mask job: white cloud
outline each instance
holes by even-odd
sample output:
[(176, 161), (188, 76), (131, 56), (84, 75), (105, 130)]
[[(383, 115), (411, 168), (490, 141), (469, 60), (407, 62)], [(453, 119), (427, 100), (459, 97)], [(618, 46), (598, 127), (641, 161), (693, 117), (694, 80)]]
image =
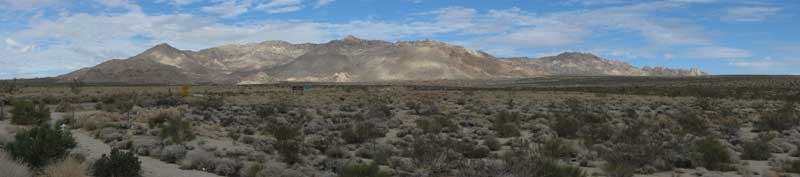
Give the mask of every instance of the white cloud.
[(304, 8), (306, 6), (302, 5), (303, 1), (304, 0), (273, 0), (267, 3), (263, 3), (256, 6), (255, 9), (264, 11), (271, 14), (280, 13), (285, 13), (298, 11)]
[(128, 0), (97, 0), (95, 1), (107, 7), (112, 8), (123, 8), (135, 11), (139, 11), (141, 10), (140, 6), (136, 5), (136, 4), (131, 2)]
[(248, 12), (249, 8), (252, 2), (251, 0), (243, 0), (239, 1), (235, 0), (228, 0), (218, 4), (210, 6), (203, 7), (200, 9), (204, 12), (216, 14), (220, 15), (224, 18), (230, 18), (238, 16), (244, 13)]
[(699, 59), (730, 59), (745, 58), (753, 56), (752, 52), (742, 49), (723, 47), (710, 46), (706, 47), (702, 47), (694, 49), (688, 56)]
[(5, 42), (8, 48), (9, 49), (18, 52), (24, 53), (32, 51), (34, 48), (35, 50), (35, 45), (27, 45), (21, 44), (18, 42), (10, 38), (6, 38)]
[(316, 4), (315, 3), (314, 8), (319, 8), (327, 5), (335, 1), (336, 0), (318, 0)]
[(572, 4), (589, 5), (597, 5), (616, 4), (625, 3), (629, 1), (621, 0), (569, 0), (563, 3), (570, 5)]
[(304, 7), (302, 6), (289, 6), (285, 7), (275, 8), (265, 9), (266, 12), (271, 14), (282, 13), (286, 13), (298, 11), (302, 9)]
[(186, 5), (195, 3), (200, 1), (202, 0), (159, 0), (156, 2), (161, 3), (168, 3), (176, 5)]
[(766, 20), (770, 17), (778, 13), (783, 9), (775, 7), (734, 7), (730, 8), (724, 10), (724, 15), (722, 16), (722, 20), (730, 21), (747, 22), (753, 22)]
[(62, 3), (61, 2), (60, 0), (0, 0), (0, 9), (4, 9), (21, 10), (32, 10), (40, 8), (52, 6), (58, 4)]

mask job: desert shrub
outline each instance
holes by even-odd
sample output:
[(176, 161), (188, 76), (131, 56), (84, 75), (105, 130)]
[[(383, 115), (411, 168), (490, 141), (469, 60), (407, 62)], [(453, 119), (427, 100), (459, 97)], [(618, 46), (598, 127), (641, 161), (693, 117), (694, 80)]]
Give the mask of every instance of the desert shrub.
[(406, 157), (410, 157), (422, 166), (431, 166), (436, 163), (437, 159), (446, 158), (457, 158), (451, 156), (450, 152), (454, 152), (451, 149), (450, 142), (446, 137), (442, 137), (434, 135), (427, 134), (416, 138), (410, 143), (410, 147), (406, 148), (405, 155)]
[(547, 158), (540, 157), (534, 153), (524, 150), (514, 150), (503, 155), (502, 159), (507, 165), (507, 171), (516, 176), (545, 177), (586, 177), (587, 175), (580, 168), (559, 163), (558, 161)]
[(32, 174), (27, 166), (21, 163), (14, 160), (14, 158), (5, 152), (1, 150), (0, 151), (0, 173), (4, 174), (3, 175), (3, 176), (12, 177), (31, 177)]
[(78, 108), (69, 102), (69, 101), (63, 100), (57, 105), (56, 106), (54, 110), (56, 112), (68, 112), (73, 111), (77, 109)]
[(159, 157), (161, 161), (164, 161), (170, 163), (174, 163), (178, 161), (179, 160), (184, 158), (187, 152), (186, 147), (182, 145), (170, 145), (163, 148)]
[(50, 120), (50, 111), (44, 103), (34, 104), (33, 102), (24, 100), (13, 102), (14, 107), (11, 111), (11, 123), (19, 125), (37, 125), (41, 124), (46, 123)]
[(8, 144), (5, 148), (15, 159), (19, 159), (34, 168), (39, 168), (49, 163), (53, 160), (62, 158), (66, 156), (70, 149), (74, 148), (77, 144), (69, 132), (59, 130), (49, 127), (35, 127), (29, 130), (23, 130), (15, 135), (15, 141)]
[(384, 98), (378, 97), (374, 97), (374, 98), (370, 100), (370, 104), (368, 108), (367, 109), (365, 117), (372, 119), (384, 119), (391, 118), (393, 115), (392, 108), (389, 104), (389, 100)]
[(540, 153), (545, 156), (553, 158), (563, 158), (575, 156), (577, 152), (576, 151), (570, 144), (566, 143), (563, 139), (559, 138), (553, 138), (546, 141), (541, 145), (540, 149)]
[(786, 103), (782, 108), (776, 111), (772, 112), (762, 113), (761, 120), (757, 122), (755, 126), (760, 130), (771, 130), (780, 131), (787, 130), (800, 125), (800, 115), (795, 108), (795, 103)]
[(672, 118), (679, 124), (681, 128), (684, 132), (689, 133), (700, 136), (707, 134), (710, 127), (708, 120), (703, 117), (698, 113), (692, 110), (684, 109), (677, 112), (672, 115)]
[(502, 145), (497, 138), (492, 136), (489, 136), (484, 139), (483, 144), (484, 145), (490, 149), (490, 150), (495, 151), (500, 150), (502, 147)]
[(258, 117), (262, 118), (266, 118), (274, 115), (278, 112), (276, 108), (270, 105), (257, 105), (252, 108), (255, 112)]
[(624, 161), (607, 161), (602, 167), (603, 171), (605, 171), (608, 176), (611, 177), (630, 177), (634, 176), (636, 168), (633, 166), (623, 162)]
[(121, 115), (117, 113), (100, 112), (98, 113), (94, 113), (84, 117), (75, 118), (75, 125), (84, 129), (90, 131), (103, 128), (107, 126), (111, 122), (121, 119)]
[(341, 147), (330, 147), (332, 148), (328, 148), (325, 152), (325, 155), (330, 158), (345, 158), (349, 156), (347, 151)]
[(201, 149), (195, 149), (188, 152), (184, 158), (181, 163), (182, 168), (193, 169), (197, 169), (205, 171), (214, 169), (215, 166), (214, 161), (215, 157), (212, 153)]
[(97, 177), (141, 177), (141, 163), (138, 159), (133, 152), (123, 152), (117, 149), (112, 149), (109, 156), (105, 154), (92, 165), (92, 176)]
[(770, 151), (770, 147), (768, 143), (773, 137), (772, 136), (768, 136), (760, 135), (757, 140), (743, 142), (741, 145), (742, 149), (741, 158), (747, 160), (766, 160), (772, 157)]
[(308, 175), (302, 173), (296, 170), (292, 169), (284, 164), (280, 163), (276, 163), (272, 162), (274, 163), (266, 163), (264, 164), (264, 168), (255, 176), (260, 177), (307, 177)]
[(551, 126), (554, 131), (561, 137), (568, 138), (573, 138), (577, 137), (577, 133), (578, 133), (582, 125), (580, 120), (573, 116), (567, 115), (561, 115), (561, 116), (554, 120), (554, 124)]
[(191, 123), (188, 121), (182, 120), (178, 118), (171, 118), (173, 119), (168, 119), (166, 123), (162, 124), (161, 128), (161, 132), (159, 135), (162, 139), (167, 140), (168, 143), (182, 143), (194, 139), (194, 135), (192, 129)]
[(522, 117), (519, 112), (500, 111), (495, 117), (493, 121), (493, 128), (498, 134), (498, 136), (503, 138), (519, 136), (520, 134), (518, 126), (518, 122), (521, 121)]
[(463, 152), (464, 157), (475, 159), (479, 159), (488, 157), (490, 155), (491, 151), (488, 147), (484, 146), (476, 146), (473, 148), (467, 150), (469, 151)]
[(258, 173), (264, 169), (264, 165), (261, 163), (248, 163), (243, 167), (239, 173), (241, 177), (257, 177)]
[(340, 174), (339, 172), (339, 177), (389, 177), (389, 174), (380, 170), (379, 166), (375, 163), (364, 164), (360, 163), (351, 163), (342, 167)]
[(275, 147), (275, 148), (281, 156), (282, 161), (288, 164), (292, 164), (301, 163), (303, 160), (300, 154), (300, 149), (301, 151), (302, 146), (301, 142), (296, 140), (291, 139), (289, 140), (280, 140), (276, 142)]
[(189, 106), (198, 108), (202, 110), (217, 110), (221, 108), (224, 104), (224, 99), (222, 96), (208, 95), (206, 97), (187, 99)]
[(223, 159), (218, 159), (214, 161), (215, 164), (214, 173), (223, 176), (236, 176), (242, 166), (242, 164), (234, 160), (226, 158), (221, 158)]
[(347, 143), (352, 144), (360, 144), (373, 139), (377, 138), (384, 137), (387, 131), (387, 130), (378, 127), (375, 123), (371, 122), (361, 122), (354, 125), (355, 126), (347, 127), (341, 131), (341, 136)]
[(426, 133), (454, 132), (460, 127), (447, 117), (439, 115), (437, 116), (433, 116), (433, 118), (431, 119), (417, 119), (416, 121), (416, 125)]
[(269, 131), (272, 135), (274, 137), (279, 140), (287, 140), (294, 139), (302, 135), (301, 128), (300, 126), (285, 124), (274, 124), (269, 130)]
[(83, 165), (82, 166), (81, 161), (73, 157), (68, 157), (59, 162), (49, 165), (42, 170), (42, 174), (37, 177), (89, 177), (85, 173)]
[(800, 173), (800, 160), (788, 160), (782, 162), (782, 169), (787, 172), (792, 173)]
[(729, 150), (720, 142), (714, 138), (709, 137), (702, 140), (697, 141), (693, 144), (692, 151), (692, 159), (697, 165), (713, 170), (730, 170), (729, 164), (733, 162), (733, 159), (731, 158)]
[(635, 171), (649, 172), (655, 168), (655, 170), (669, 170), (674, 167), (693, 168), (692, 164), (689, 159), (689, 144), (691, 144), (688, 140), (678, 139), (671, 133), (662, 129), (657, 128), (652, 121), (641, 119), (635, 119), (630, 121), (628, 126), (617, 132), (609, 143), (603, 148), (597, 148), (600, 157), (607, 162), (613, 162), (609, 168), (616, 170), (620, 170), (619, 174), (626, 174), (621, 172), (623, 172), (631, 169)]

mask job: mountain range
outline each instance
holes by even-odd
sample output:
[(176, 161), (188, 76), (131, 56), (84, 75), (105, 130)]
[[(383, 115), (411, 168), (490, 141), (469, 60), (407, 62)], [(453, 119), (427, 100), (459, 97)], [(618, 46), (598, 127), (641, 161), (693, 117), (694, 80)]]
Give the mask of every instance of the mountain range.
[(597, 75), (620, 76), (700, 76), (708, 74), (695, 68), (687, 70), (658, 67), (650, 67), (638, 68), (622, 61), (605, 59), (589, 53), (567, 52), (555, 56), (539, 58), (498, 58), (486, 53), (440, 42), (432, 41), (389, 42), (377, 40), (366, 40), (350, 36), (342, 39), (320, 44), (293, 44), (283, 41), (269, 41), (238, 45), (227, 45), (195, 51), (177, 49), (165, 43), (157, 45), (135, 56), (125, 59), (113, 59), (92, 67), (85, 68), (57, 77), (61, 82), (76, 79), (89, 83), (173, 84), (191, 83), (242, 84), (255, 84), (285, 81), (334, 82), (360, 82), (406, 80), (484, 79), (505, 78), (518, 78), (553, 75)]

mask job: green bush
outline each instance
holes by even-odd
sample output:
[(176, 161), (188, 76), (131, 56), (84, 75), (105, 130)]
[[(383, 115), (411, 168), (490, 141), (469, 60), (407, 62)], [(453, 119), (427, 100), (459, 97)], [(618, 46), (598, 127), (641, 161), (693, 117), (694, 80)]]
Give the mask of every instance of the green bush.
[(421, 118), (416, 120), (416, 125), (426, 133), (434, 133), (449, 132), (453, 132), (457, 131), (459, 127), (447, 117), (439, 115), (437, 115), (430, 119)]
[(522, 116), (517, 112), (513, 112), (503, 111), (498, 113), (493, 121), (493, 127), (492, 127), (499, 137), (504, 138), (519, 136), (520, 134), (518, 124), (520, 120), (521, 122)]
[(19, 125), (38, 125), (46, 123), (50, 120), (50, 111), (43, 102), (37, 105), (30, 101), (18, 101), (13, 104), (15, 106), (11, 111), (11, 123)]
[(279, 140), (288, 140), (293, 139), (302, 135), (301, 128), (301, 127), (293, 125), (279, 125), (277, 124), (270, 127), (269, 131), (272, 135), (274, 137)]
[(192, 129), (191, 123), (189, 121), (185, 121), (178, 118), (167, 119), (166, 123), (162, 124), (161, 129), (160, 137), (170, 143), (174, 143), (179, 144), (185, 142), (190, 141), (194, 139), (194, 135)]
[(800, 160), (787, 160), (789, 161), (784, 161), (782, 166), (784, 171), (791, 173), (800, 173)]
[(571, 157), (577, 154), (576, 150), (562, 139), (560, 138), (552, 138), (552, 139), (545, 141), (542, 145), (540, 151), (542, 155), (553, 158), (562, 158)]
[(354, 126), (346, 128), (341, 131), (341, 137), (349, 144), (360, 144), (369, 140), (377, 138), (384, 137), (387, 131), (387, 130), (379, 128), (375, 123), (369, 122), (363, 122), (359, 123), (356, 123)]
[(563, 164), (549, 158), (543, 158), (530, 152), (522, 151), (512, 151), (503, 155), (502, 159), (506, 164), (507, 171), (515, 176), (544, 177), (587, 177), (586, 173), (578, 167), (571, 166)]
[(556, 119), (554, 124), (551, 126), (555, 132), (559, 135), (559, 137), (569, 138), (573, 138), (577, 137), (577, 133), (579, 132), (582, 125), (580, 120), (573, 116), (567, 115), (562, 115)]
[(636, 170), (634, 166), (620, 161), (609, 161), (602, 167), (609, 177), (630, 177), (634, 176)]
[(484, 145), (490, 149), (490, 150), (495, 151), (500, 150), (502, 147), (502, 145), (496, 137), (490, 136), (484, 139), (483, 145)]
[(288, 140), (280, 140), (276, 142), (275, 147), (279, 154), (281, 155), (282, 161), (288, 164), (294, 164), (303, 162), (303, 160), (300, 154), (300, 149), (301, 151), (302, 145), (299, 141), (292, 139)]
[(760, 130), (772, 130), (779, 131), (788, 130), (799, 125), (800, 125), (800, 115), (795, 108), (796, 103), (786, 103), (782, 108), (774, 112), (765, 113), (761, 116), (761, 120), (756, 123), (756, 127)]
[(768, 143), (773, 137), (768, 137), (760, 136), (758, 140), (752, 141), (742, 142), (742, 149), (741, 158), (747, 160), (767, 160), (772, 156), (769, 149), (770, 147)]
[(15, 135), (15, 141), (8, 144), (5, 148), (14, 158), (20, 160), (34, 168), (39, 168), (44, 166), (56, 159), (64, 158), (68, 154), (70, 149), (74, 148), (77, 144), (69, 132), (63, 131), (48, 127), (41, 127), (37, 126), (29, 130), (23, 130)]
[(364, 164), (360, 163), (351, 163), (344, 166), (339, 174), (339, 177), (389, 177), (389, 174), (380, 170), (379, 166), (375, 163)]
[(122, 152), (116, 149), (112, 149), (110, 155), (106, 156), (105, 154), (93, 164), (91, 169), (93, 177), (141, 177), (141, 163), (138, 159), (133, 152)]
[(729, 150), (720, 142), (717, 139), (709, 137), (699, 141), (695, 142), (692, 148), (692, 159), (696, 165), (704, 167), (708, 169), (715, 170), (730, 170), (729, 164), (733, 162), (733, 159), (731, 158)]

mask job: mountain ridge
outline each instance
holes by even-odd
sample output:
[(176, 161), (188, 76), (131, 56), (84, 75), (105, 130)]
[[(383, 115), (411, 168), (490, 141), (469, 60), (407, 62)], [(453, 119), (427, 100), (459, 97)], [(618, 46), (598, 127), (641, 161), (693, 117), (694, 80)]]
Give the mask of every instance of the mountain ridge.
[(348, 36), (342, 39), (316, 44), (308, 43), (294, 44), (284, 41), (267, 41), (256, 43), (224, 45), (195, 51), (178, 49), (166, 43), (159, 44), (127, 59), (113, 59), (92, 67), (83, 68), (57, 77), (61, 81), (79, 79), (88, 82), (110, 82), (144, 84), (205, 83), (232, 84), (255, 84), (285, 81), (338, 82), (358, 82), (404, 80), (477, 79), (510, 78), (518, 78), (549, 75), (599, 75), (622, 76), (700, 76), (708, 74), (697, 69), (673, 69), (661, 67), (648, 67), (638, 68), (622, 61), (605, 59), (590, 53), (566, 52), (553, 56), (534, 59), (520, 57), (514, 58), (498, 58), (487, 53), (437, 41), (409, 41), (391, 42), (360, 39), (353, 36)]

